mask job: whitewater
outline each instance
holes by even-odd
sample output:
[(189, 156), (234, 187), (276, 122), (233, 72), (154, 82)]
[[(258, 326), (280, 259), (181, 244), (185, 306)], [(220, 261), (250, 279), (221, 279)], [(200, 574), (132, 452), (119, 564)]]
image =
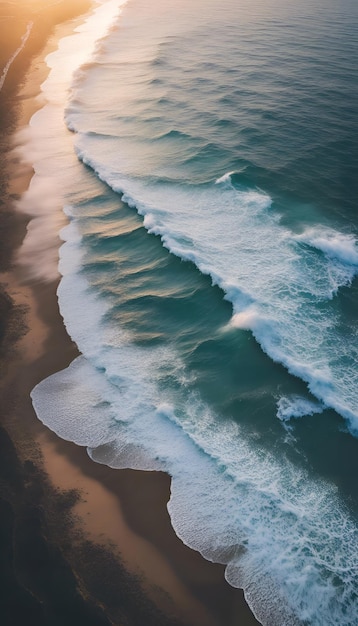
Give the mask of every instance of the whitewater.
[[(92, 460), (112, 466), (165, 471), (173, 478), (168, 508), (176, 534), (210, 560), (227, 564), (226, 575), (229, 584), (243, 588), (250, 607), (263, 625), (338, 624), (353, 626), (357, 621), (357, 566), (358, 530), (353, 491), (349, 498), (339, 489), (340, 481), (320, 466), (316, 457), (329, 458), (329, 441), (354, 441), (357, 434), (357, 327), (352, 313), (346, 315), (341, 294), (352, 296), (358, 269), (357, 231), (350, 221), (311, 204), (309, 216), (304, 202), (297, 219), (294, 202), (270, 187), (262, 163), (255, 171), (246, 149), (240, 154), (233, 132), (236, 122), (230, 115), (230, 92), (224, 105), (223, 86), (236, 70), (226, 53), (227, 45), (238, 45), (226, 12), (203, 0), (195, 10), (187, 2), (150, 5), (143, 0), (131, 0), (120, 7), (113, 0), (101, 3), (72, 36), (60, 40), (59, 49), (46, 58), (51, 71), (41, 90), (46, 103), (18, 138), (20, 154), (34, 165), (35, 174), (18, 207), (34, 216), (19, 261), (30, 270), (34, 248), (44, 261), (33, 267), (39, 280), (52, 280), (60, 271), (59, 304), (66, 327), (82, 354), (69, 367), (40, 383), (31, 394), (38, 418), (65, 439), (87, 447)], [(240, 45), (255, 47), (255, 21), (246, 5), (239, 17), (248, 21)], [(49, 242), (61, 230), (60, 266)], [(156, 27), (144, 36), (144, 26), (151, 17)], [(312, 449), (312, 441), (321, 440), (322, 450)], [(247, 116), (258, 105), (249, 100)], [(226, 6), (236, 17), (234, 2)], [(218, 34), (208, 42), (204, 34)]]

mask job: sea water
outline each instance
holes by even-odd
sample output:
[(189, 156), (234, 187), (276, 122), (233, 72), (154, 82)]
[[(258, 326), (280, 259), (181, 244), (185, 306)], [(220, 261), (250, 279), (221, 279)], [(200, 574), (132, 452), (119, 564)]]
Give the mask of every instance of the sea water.
[[(87, 447), (92, 460), (118, 468), (162, 469), (173, 477), (168, 510), (177, 536), (210, 560), (225, 563), (228, 583), (242, 588), (253, 611), (264, 626), (352, 626), (358, 623), (358, 504), (356, 478), (358, 465), (357, 208), (357, 89), (358, 8), (352, 0), (316, 2), (211, 0), (129, 0), (125, 3), (103, 1), (47, 60), (52, 72), (41, 90), (46, 106), (33, 117), (27, 134), (21, 138), (24, 153), (35, 165), (35, 177), (20, 204), (39, 218), (40, 231), (57, 233), (59, 223), (49, 221), (48, 203), (61, 206), (69, 222), (61, 231), (59, 303), (66, 327), (82, 353), (67, 369), (41, 382), (31, 394), (39, 418), (63, 438)], [(50, 246), (38, 238), (39, 229), (28, 236), (28, 258), (34, 249), (46, 255)], [(53, 258), (35, 267), (41, 280), (51, 279), (57, 270)]]

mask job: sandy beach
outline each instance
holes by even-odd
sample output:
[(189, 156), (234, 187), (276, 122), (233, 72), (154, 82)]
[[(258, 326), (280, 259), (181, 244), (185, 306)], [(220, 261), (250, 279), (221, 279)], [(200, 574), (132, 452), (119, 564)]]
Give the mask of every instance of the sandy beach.
[(56, 40), (74, 28), (75, 20), (64, 23), (54, 32), (51, 26), (68, 16), (72, 18), (73, 9), (63, 2), (51, 19), (42, 20), (36, 44), (30, 41), (16, 59), (16, 65), (7, 75), (1, 96), (1, 163), (2, 167), (0, 232), (1, 244), (0, 271), (1, 365), (0, 484), (0, 548), (5, 556), (0, 567), (1, 584), (0, 617), (3, 625), (32, 624), (135, 624), (139, 626), (186, 624), (201, 626), (249, 626), (257, 623), (246, 604), (241, 591), (232, 588), (225, 582), (223, 566), (207, 562), (197, 553), (183, 545), (172, 529), (166, 507), (170, 492), (170, 478), (163, 473), (115, 470), (93, 463), (84, 449), (59, 439), (36, 419), (29, 395), (33, 387), (48, 375), (66, 367), (77, 354), (77, 349), (67, 334), (58, 310), (56, 292), (57, 282), (48, 283), (29, 279), (23, 267), (16, 263), (18, 249), (25, 235), (29, 217), (16, 211), (14, 203), (26, 189), (31, 178), (31, 168), (19, 163), (12, 151), (14, 131), (26, 125), (40, 103), (36, 99), (46, 72), (45, 55), (56, 46)]

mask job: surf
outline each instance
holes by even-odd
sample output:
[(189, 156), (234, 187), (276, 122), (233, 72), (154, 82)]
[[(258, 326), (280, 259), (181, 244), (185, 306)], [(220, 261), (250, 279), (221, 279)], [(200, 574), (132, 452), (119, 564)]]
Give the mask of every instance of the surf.
[[(66, 135), (59, 161), (49, 152), (36, 160), (34, 189), (56, 180), (56, 201), (63, 205), (68, 223), (61, 231), (59, 305), (67, 328), (82, 354), (69, 368), (41, 382), (31, 394), (37, 417), (62, 437), (87, 447), (92, 460), (112, 466), (166, 471), (172, 476), (172, 494), (168, 507), (176, 534), (210, 560), (225, 562), (227, 580), (244, 590), (249, 603), (262, 624), (351, 625), (357, 610), (357, 520), (333, 482), (322, 478), (293, 446), (287, 446), (283, 426), (322, 415), (326, 406), (338, 407), (354, 434), (356, 414), (352, 360), (353, 332), (338, 309), (340, 290), (349, 289), (356, 273), (356, 241), (353, 233), (340, 231), (333, 223), (292, 229), (283, 219), (272, 194), (251, 177), (255, 167), (240, 171), (216, 162), (223, 135), (213, 141), (194, 122), (195, 133), (159, 132), (162, 116), (167, 120), (169, 98), (150, 100), (147, 69), (166, 67), (158, 58), (158, 43), (140, 55), (140, 63), (126, 66), (133, 90), (114, 90), (113, 70), (119, 71), (117, 45), (128, 54), (136, 52), (127, 49), (135, 23), (128, 18), (128, 34), (117, 32), (111, 14), (103, 33), (109, 32), (92, 57), (92, 44), (98, 34), (96, 16), (89, 25), (85, 64), (75, 75), (65, 118), (72, 135), (61, 127), (65, 89), (62, 75), (53, 72), (43, 90), (49, 102), (62, 93), (55, 136)], [(297, 376), (304, 380), (319, 401), (294, 393), (277, 396), (281, 387), (295, 387)], [(50, 111), (46, 107), (33, 122), (33, 141)], [(48, 60), (59, 69), (66, 46)], [(295, 380), (276, 372), (272, 362), (282, 363)], [(195, 108), (192, 101), (182, 108), (186, 123)], [(138, 131), (155, 120), (155, 126), (143, 139)], [(78, 45), (74, 39), (68, 47), (69, 58)], [(274, 426), (270, 420), (272, 406), (278, 415)], [(120, 112), (118, 97), (127, 106)], [(49, 150), (60, 144), (48, 141)], [(234, 362), (226, 366), (227, 354)], [(193, 166), (193, 180), (187, 176)]]

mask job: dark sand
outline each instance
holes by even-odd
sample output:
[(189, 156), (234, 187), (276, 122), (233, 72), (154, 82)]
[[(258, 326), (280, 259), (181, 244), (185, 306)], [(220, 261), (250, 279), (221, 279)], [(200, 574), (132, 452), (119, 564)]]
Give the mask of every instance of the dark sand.
[[(54, 36), (44, 45), (55, 23), (85, 8), (86, 2), (71, 3), (65, 0), (57, 4), (51, 13), (45, 0), (25, 3), (29, 13), (34, 5), (47, 7), (45, 13), (36, 13), (33, 39), (29, 40), (9, 71), (0, 96), (1, 190), (0, 219), (0, 373), (1, 377), (0, 456), (0, 622), (3, 626), (28, 625), (100, 625), (105, 624), (151, 626), (190, 624), (198, 626), (249, 626), (257, 623), (246, 605), (241, 591), (232, 588), (224, 581), (224, 567), (207, 562), (197, 553), (184, 546), (173, 531), (166, 507), (170, 489), (170, 478), (162, 473), (115, 470), (93, 463), (84, 449), (59, 439), (38, 421), (33, 411), (29, 394), (34, 385), (48, 375), (67, 366), (78, 352), (67, 334), (57, 307), (56, 284), (25, 280), (24, 269), (16, 264), (14, 254), (25, 236), (28, 217), (15, 211), (13, 202), (26, 188), (31, 177), (31, 169), (19, 165), (11, 152), (12, 133), (27, 122), (38, 104), (34, 100), (45, 71), (44, 56), (56, 44)], [(22, 20), (8, 17), (15, 5), (18, 12), (22, 2), (0, 4), (1, 23), (9, 26), (1, 56), (2, 66), (17, 46), (30, 16), (22, 14)], [(56, 33), (57, 38), (73, 28), (73, 22), (63, 25)]]

